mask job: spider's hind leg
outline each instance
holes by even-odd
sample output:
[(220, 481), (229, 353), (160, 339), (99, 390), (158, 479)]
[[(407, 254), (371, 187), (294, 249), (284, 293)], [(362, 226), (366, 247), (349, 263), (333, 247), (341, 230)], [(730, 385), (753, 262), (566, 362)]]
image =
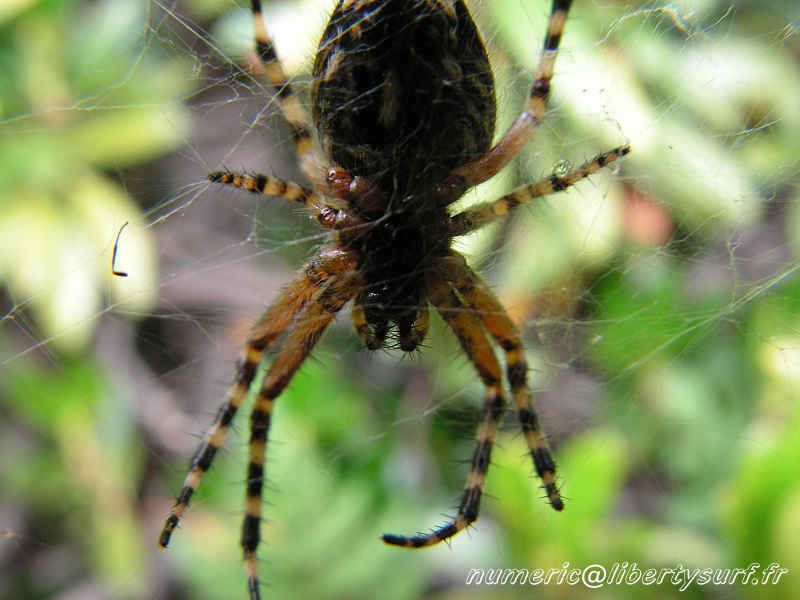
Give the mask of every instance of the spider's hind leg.
[(572, 0), (553, 0), (545, 40), (527, 102), (522, 112), (497, 144), (483, 156), (454, 170), (449, 177), (450, 182), (468, 188), (488, 180), (501, 170), (533, 137), (545, 114), (549, 97), (555, 62), (566, 19)]
[(314, 143), (309, 129), (307, 115), (301, 106), (288, 81), (280, 61), (275, 51), (273, 42), (266, 29), (260, 0), (252, 0), (251, 4), (255, 34), (256, 52), (269, 82), (273, 85), (276, 91), (276, 96), (283, 113), (291, 128), (297, 156), (303, 170), (314, 182), (322, 182), (322, 175), (314, 159)]

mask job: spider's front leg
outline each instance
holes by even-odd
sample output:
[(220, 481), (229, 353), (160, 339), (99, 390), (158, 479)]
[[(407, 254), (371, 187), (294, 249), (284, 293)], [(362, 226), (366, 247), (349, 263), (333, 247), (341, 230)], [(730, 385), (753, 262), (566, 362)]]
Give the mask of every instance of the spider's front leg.
[(462, 256), (454, 252), (445, 259), (453, 285), (472, 311), (479, 316), (483, 325), (503, 350), (506, 356), (507, 375), (519, 421), (536, 471), (542, 482), (551, 506), (560, 512), (565, 507), (555, 480), (556, 468), (546, 437), (542, 431), (534, 405), (534, 397), (528, 385), (528, 368), (521, 336), (517, 328), (500, 302), (484, 281), (467, 264)]
[(357, 263), (355, 253), (350, 252), (349, 271), (334, 277), (308, 304), (306, 308), (297, 318), (261, 385), (250, 419), (250, 434), (245, 513), (241, 542), (248, 579), (248, 586), (251, 600), (258, 600), (260, 596), (257, 567), (257, 548), (260, 541), (260, 532), (262, 501), (262, 493), (268, 436), (274, 402), (287, 386), (303, 362), (311, 352), (325, 330), (347, 301), (353, 298), (361, 287), (360, 277), (356, 271)]
[(487, 471), (489, 467), (492, 447), (505, 410), (505, 400), (502, 387), (502, 371), (483, 326), (473, 310), (456, 294), (446, 277), (442, 277), (431, 285), (429, 292), (430, 301), (457, 337), (462, 348), (475, 367), (486, 389), (481, 418), (476, 436), (475, 447), (471, 462), (471, 467), (455, 519), (428, 534), (409, 537), (385, 533), (382, 540), (388, 544), (411, 548), (427, 547), (448, 539), (467, 527), (477, 519)]
[(217, 451), (222, 447), (232, 422), (252, 383), (263, 354), (290, 325), (306, 306), (329, 282), (332, 277), (340, 276), (352, 269), (353, 260), (350, 254), (335, 247), (323, 248), (318, 256), (310, 261), (302, 271), (301, 275), (286, 288), (254, 326), (251, 331), (244, 351), (237, 365), (236, 376), (212, 424), (194, 455), (182, 488), (166, 520), (158, 540), (159, 547), (166, 548), (193, 495), (199, 486), (204, 475), (210, 468)]

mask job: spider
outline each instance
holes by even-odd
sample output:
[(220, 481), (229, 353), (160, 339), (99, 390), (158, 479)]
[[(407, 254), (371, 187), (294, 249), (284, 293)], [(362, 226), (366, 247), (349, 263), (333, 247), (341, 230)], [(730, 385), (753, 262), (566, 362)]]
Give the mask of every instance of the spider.
[(477, 519), (492, 448), (506, 405), (503, 374), (493, 343), (504, 352), (507, 383), (533, 463), (551, 506), (559, 512), (564, 507), (556, 481), (556, 466), (535, 410), (521, 334), (489, 287), (451, 247), (451, 240), (507, 215), (515, 207), (566, 188), (630, 152), (627, 144), (606, 152), (565, 175), (553, 175), (492, 201), (452, 215), (449, 207), (468, 190), (496, 175), (533, 137), (545, 113), (556, 56), (571, 0), (553, 0), (544, 46), (525, 107), (506, 133), (493, 145), (496, 109), (493, 75), (484, 44), (463, 0), (338, 0), (318, 46), (310, 94), (316, 144), (307, 118), (288, 82), (264, 25), (260, 0), (251, 1), (258, 64), (275, 90), (283, 113), (291, 126), (297, 157), (313, 188), (265, 175), (217, 171), (207, 175), (210, 181), (302, 204), (330, 234), (327, 241), (254, 325), (236, 369), (235, 379), (191, 463), (190, 469), (158, 539), (164, 549), (225, 437), (254, 380), (265, 351), (278, 344), (277, 353), (262, 382), (251, 413), (245, 513), (241, 540), (251, 600), (260, 598), (257, 562), (267, 441), (274, 404), (339, 311), (351, 300), (354, 330), (367, 348), (376, 351), (393, 338), (404, 352), (413, 352), (426, 337), (431, 305), (455, 335), (486, 389), (469, 472), (456, 517), (425, 535), (383, 535), (384, 543), (407, 548), (428, 547), (453, 537)]

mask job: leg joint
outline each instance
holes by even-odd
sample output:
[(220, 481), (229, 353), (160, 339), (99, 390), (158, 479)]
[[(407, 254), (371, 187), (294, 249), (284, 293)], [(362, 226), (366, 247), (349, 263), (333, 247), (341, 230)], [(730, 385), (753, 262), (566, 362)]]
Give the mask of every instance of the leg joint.
[(510, 385), (512, 389), (520, 388), (526, 386), (527, 379), (528, 365), (524, 358), (521, 358), (517, 361), (507, 365), (507, 373)]

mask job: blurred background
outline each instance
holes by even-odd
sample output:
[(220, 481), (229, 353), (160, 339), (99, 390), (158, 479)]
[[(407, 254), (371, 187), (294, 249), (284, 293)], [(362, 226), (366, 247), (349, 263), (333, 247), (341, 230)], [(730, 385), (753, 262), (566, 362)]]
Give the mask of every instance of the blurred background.
[[(494, 453), (481, 518), (473, 530), (425, 552), (406, 552), (382, 546), (380, 533), (425, 530), (455, 511), (464, 481), (482, 392), (476, 376), (439, 320), (419, 356), (360, 350), (346, 315), (339, 319), (277, 405), (271, 438), (262, 574), (269, 598), (602, 598), (677, 597), (676, 586), (465, 586), (471, 568), (527, 569), (637, 562), (638, 568), (742, 568), (776, 562), (791, 572), (776, 585), (691, 585), (682, 598), (800, 598), (800, 201), (800, 7), (791, 1), (577, 2), (568, 20), (546, 123), (513, 166), (462, 200), (466, 206), (569, 167), (627, 141), (634, 151), (615, 167), (458, 243), (487, 278), (525, 333), (539, 409), (556, 453), (568, 508), (559, 515), (546, 506), (511, 415)], [(245, 598), (245, 578), (238, 544), (244, 493), (246, 414), (207, 476), (168, 552), (158, 552), (155, 540), (193, 451), (225, 391), (247, 329), (323, 237), (295, 206), (205, 184), (205, 174), (223, 164), (302, 181), (288, 131), (268, 90), (246, 72), (253, 39), (248, 5), (232, 0), (5, 0), (0, 15), (0, 598)], [(550, 3), (524, 0), (477, 0), (468, 2), (493, 57), (501, 132), (522, 107), (542, 41)], [(307, 89), (310, 61), (333, 0), (266, 2), (267, 24), (302, 96)]]

